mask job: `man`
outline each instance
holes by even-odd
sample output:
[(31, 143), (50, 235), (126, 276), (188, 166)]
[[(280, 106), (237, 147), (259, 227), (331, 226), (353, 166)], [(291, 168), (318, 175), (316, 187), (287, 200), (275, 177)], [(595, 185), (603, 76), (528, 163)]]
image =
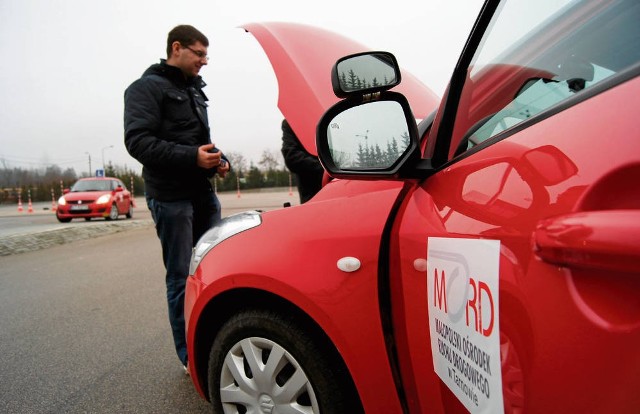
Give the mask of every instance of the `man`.
[(142, 164), (146, 198), (162, 248), (163, 261), (166, 269), (166, 283), (169, 318), (172, 329), (176, 351), (188, 374), (184, 314), (184, 293), (192, 249), (199, 238), (221, 218), (221, 207), (209, 180), (217, 173), (223, 178), (230, 169), (230, 164), (226, 158), (211, 142), (207, 113), (207, 98), (201, 89), (206, 85), (199, 75), (200, 69), (208, 63), (208, 39), (194, 27), (180, 24), (169, 32), (167, 42), (167, 59), (151, 66), (126, 89), (124, 96), (124, 113), (125, 145), (129, 153)]
[(283, 134), (281, 151), (284, 158), (286, 167), (296, 175), (298, 191), (301, 205), (312, 198), (322, 187), (322, 182), (324, 170), (318, 158), (307, 152), (299, 140), (286, 120), (283, 120), (281, 126)]

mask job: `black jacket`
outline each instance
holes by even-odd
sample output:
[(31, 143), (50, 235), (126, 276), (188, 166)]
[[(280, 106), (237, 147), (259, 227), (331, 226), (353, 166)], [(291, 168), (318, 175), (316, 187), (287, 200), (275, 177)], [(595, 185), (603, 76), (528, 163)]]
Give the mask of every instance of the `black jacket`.
[(215, 174), (216, 168), (207, 170), (197, 166), (197, 152), (199, 146), (211, 143), (207, 112), (207, 98), (201, 89), (206, 85), (201, 77), (186, 79), (180, 69), (169, 65), (162, 59), (160, 63), (150, 66), (139, 79), (133, 82), (126, 90), (124, 96), (124, 115), (125, 145), (130, 155), (142, 164), (146, 195), (162, 201), (184, 200), (204, 191), (212, 191), (209, 179)]
[(322, 181), (324, 170), (318, 158), (307, 152), (295, 134), (286, 120), (282, 120), (282, 145), (281, 149), (287, 168), (296, 175), (297, 181), (297, 185), (301, 203), (304, 203), (313, 197), (322, 187)]

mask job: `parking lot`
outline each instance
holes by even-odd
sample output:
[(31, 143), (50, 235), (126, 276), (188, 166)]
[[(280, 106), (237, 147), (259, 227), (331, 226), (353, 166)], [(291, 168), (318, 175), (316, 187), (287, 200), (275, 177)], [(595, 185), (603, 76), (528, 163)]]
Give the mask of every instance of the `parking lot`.
[[(57, 223), (51, 211), (41, 210), (15, 218), (15, 214), (4, 208), (3, 219), (31, 221), (37, 215), (46, 223), (31, 223), (18, 233), (0, 239), (4, 243), (7, 238), (38, 243), (31, 251), (18, 252), (0, 257), (0, 361), (3, 371), (0, 381), (0, 413), (209, 413), (211, 408), (196, 392), (175, 354), (166, 313), (164, 274), (159, 243), (145, 207), (140, 202), (133, 220), (93, 221), (75, 220), (67, 224)], [(297, 191), (290, 195), (287, 189), (273, 191), (220, 194), (224, 216), (248, 209), (276, 209), (286, 202), (297, 204)], [(45, 234), (65, 233), (69, 238), (45, 247)], [(38, 230), (48, 222), (59, 230)], [(117, 232), (111, 226), (122, 226)]]

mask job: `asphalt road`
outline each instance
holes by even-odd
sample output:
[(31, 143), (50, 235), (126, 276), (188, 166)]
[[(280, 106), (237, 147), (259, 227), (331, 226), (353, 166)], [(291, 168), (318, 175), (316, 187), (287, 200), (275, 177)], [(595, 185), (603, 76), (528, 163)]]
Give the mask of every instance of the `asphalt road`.
[[(159, 244), (152, 224), (145, 218), (137, 220), (119, 220), (112, 223), (125, 223), (123, 230), (64, 242), (55, 245), (0, 257), (0, 413), (210, 413), (210, 405), (198, 395), (183, 370), (173, 348), (166, 311), (164, 275)], [(282, 201), (297, 204), (288, 193), (280, 192), (244, 195), (233, 200), (222, 199), (224, 215), (253, 208), (270, 209), (282, 207)], [(96, 221), (96, 228), (110, 224)]]

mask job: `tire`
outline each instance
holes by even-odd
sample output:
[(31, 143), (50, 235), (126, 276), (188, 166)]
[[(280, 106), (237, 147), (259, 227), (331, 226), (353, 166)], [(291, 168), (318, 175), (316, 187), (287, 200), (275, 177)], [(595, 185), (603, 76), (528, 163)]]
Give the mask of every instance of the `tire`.
[[(210, 352), (208, 376), (209, 394), (214, 413), (281, 412), (320, 413), (324, 414), (341, 413), (362, 413), (355, 387), (341, 363), (336, 363), (337, 357), (335, 350), (322, 348), (319, 343), (310, 336), (300, 323), (290, 316), (285, 316), (272, 311), (256, 310), (247, 310), (236, 314), (223, 325), (215, 339)], [(297, 384), (295, 389), (290, 383)]]
[(63, 223), (67, 223), (71, 221), (71, 218), (62, 218), (56, 214), (56, 217), (59, 222)]
[(91, 221), (91, 218), (89, 217), (85, 217), (84, 220), (88, 222), (89, 221)]
[(113, 203), (110, 210), (108, 217), (106, 217), (106, 220), (117, 220), (119, 215), (118, 209), (116, 204), (114, 203)]
[(129, 204), (129, 207), (125, 216), (127, 219), (131, 219), (133, 216), (133, 205), (131, 204)]

